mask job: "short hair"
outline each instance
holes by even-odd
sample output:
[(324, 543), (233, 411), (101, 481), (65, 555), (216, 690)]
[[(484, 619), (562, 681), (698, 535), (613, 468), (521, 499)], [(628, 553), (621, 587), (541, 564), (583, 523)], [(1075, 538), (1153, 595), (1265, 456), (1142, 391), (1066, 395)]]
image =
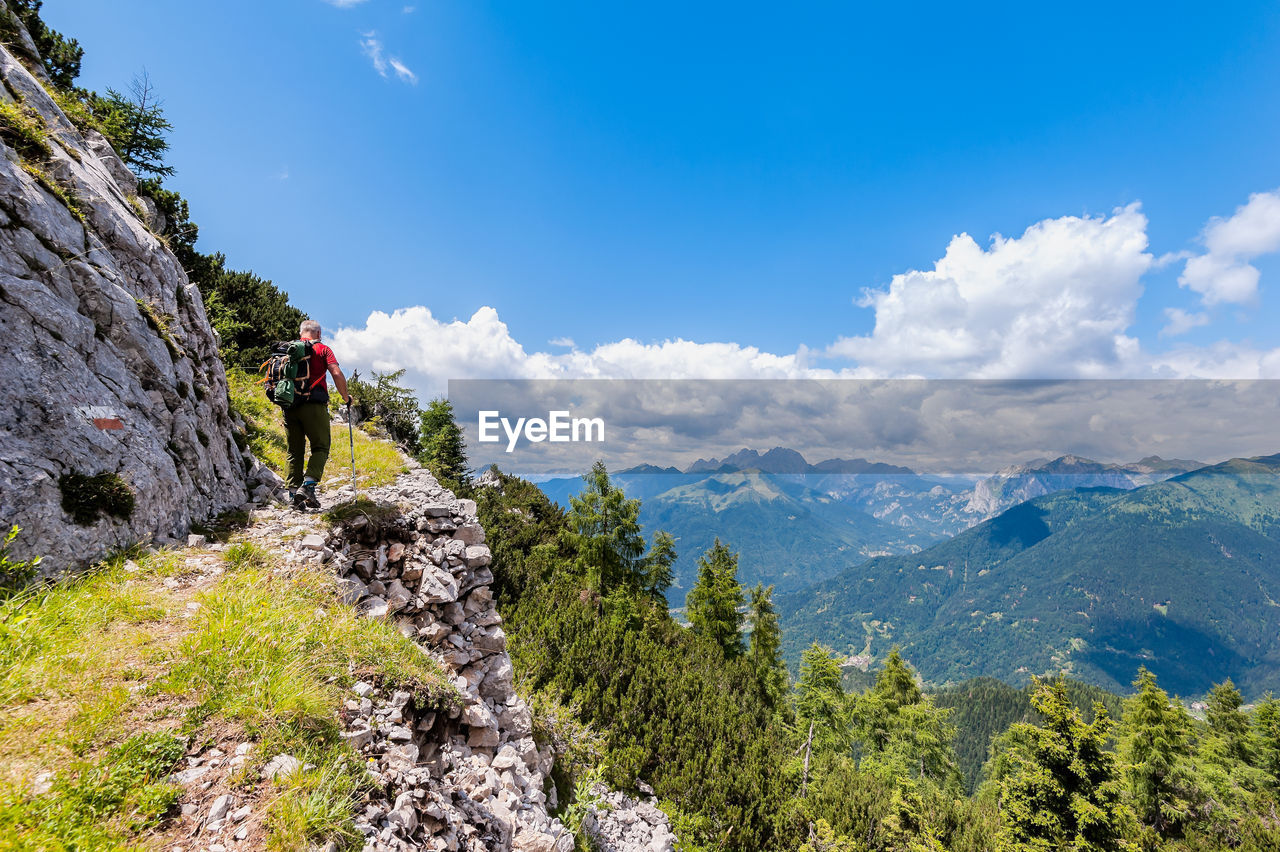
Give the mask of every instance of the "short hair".
[(300, 325), (299, 336), (309, 336), (318, 340), (321, 336), (321, 325), (317, 322), (313, 320), (305, 320)]

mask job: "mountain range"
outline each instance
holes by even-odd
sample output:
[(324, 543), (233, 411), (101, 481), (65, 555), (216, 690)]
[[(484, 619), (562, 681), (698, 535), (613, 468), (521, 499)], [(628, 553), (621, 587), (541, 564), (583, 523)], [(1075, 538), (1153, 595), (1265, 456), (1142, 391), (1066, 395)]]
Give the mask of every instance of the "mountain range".
[(1196, 695), (1229, 675), (1250, 696), (1280, 685), (1280, 455), (1227, 461), (1132, 489), (1090, 487), (1054, 492), (1017, 505), (917, 554), (877, 557), (810, 588), (780, 597), (786, 651), (792, 657), (814, 640), (844, 652), (879, 657), (896, 644), (929, 681), (942, 684), (986, 675), (1017, 684), (1040, 672), (1060, 671), (1109, 689), (1124, 690), (1143, 664), (1172, 692)]
[[(684, 469), (643, 464), (614, 474), (612, 480), (630, 496), (642, 500), (641, 522), (648, 534), (662, 528), (676, 536), (680, 557), (675, 566), (676, 582), (668, 597), (673, 605), (680, 606), (696, 575), (696, 560), (718, 537), (739, 553), (739, 579), (745, 584), (774, 584), (779, 594), (796, 592), (877, 556), (914, 553), (946, 539), (1024, 500), (1078, 485), (1132, 488), (1200, 466), (1200, 462), (1147, 459), (1127, 465), (1106, 464), (1069, 456), (1008, 467), (989, 477), (941, 477), (921, 475), (906, 467), (861, 459), (832, 459), (810, 465), (798, 451), (779, 447), (763, 453), (746, 448), (721, 459), (700, 459)], [(567, 509), (570, 496), (581, 491), (582, 479), (574, 477), (548, 480), (539, 485), (549, 497)]]

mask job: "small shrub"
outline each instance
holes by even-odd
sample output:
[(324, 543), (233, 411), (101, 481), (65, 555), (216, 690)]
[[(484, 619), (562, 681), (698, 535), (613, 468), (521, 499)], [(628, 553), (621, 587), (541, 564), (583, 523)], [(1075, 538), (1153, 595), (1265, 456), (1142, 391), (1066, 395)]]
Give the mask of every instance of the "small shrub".
[(251, 542), (241, 541), (229, 547), (224, 554), (224, 560), (228, 568), (232, 570), (264, 569), (270, 567), (275, 561), (270, 553), (263, 548)]
[(86, 103), (74, 93), (54, 88), (47, 91), (71, 123), (82, 133), (92, 130), (97, 130), (101, 133), (101, 127)]
[(170, 327), (174, 318), (169, 314), (161, 313), (155, 305), (139, 298), (135, 300), (140, 312), (150, 326), (162, 339), (174, 360), (181, 358), (184, 354), (174, 338)]
[(16, 150), (21, 158), (32, 160), (45, 160), (53, 154), (49, 144), (46, 130), (38, 115), (27, 106), (0, 101), (0, 138)]
[(72, 472), (59, 477), (59, 486), (62, 496), (62, 509), (69, 513), (77, 524), (88, 527), (96, 523), (102, 513), (125, 521), (131, 517), (135, 506), (135, 497), (129, 486), (117, 473), (103, 473), (92, 476)]
[(22, 529), (15, 524), (5, 536), (3, 543), (0, 547), (0, 599), (4, 599), (27, 585), (34, 577), (41, 559), (37, 558), (26, 561), (16, 561), (9, 558), (9, 552), (12, 544)]

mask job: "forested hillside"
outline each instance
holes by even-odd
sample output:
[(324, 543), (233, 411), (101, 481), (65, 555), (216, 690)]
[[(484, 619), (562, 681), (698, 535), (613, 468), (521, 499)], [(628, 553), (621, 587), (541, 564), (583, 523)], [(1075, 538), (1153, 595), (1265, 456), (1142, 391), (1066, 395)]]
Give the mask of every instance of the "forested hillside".
[(1032, 674), (1057, 671), (1121, 692), (1139, 665), (1145, 665), (1173, 690), (1185, 695), (1203, 693), (1214, 682), (1230, 675), (1252, 697), (1280, 684), (1280, 560), (1280, 491), (1275, 483), (1280, 459), (1271, 456), (1222, 463), (1131, 491), (1085, 489), (1048, 495), (1018, 506), (945, 542), (912, 556), (877, 558), (809, 591), (780, 600), (790, 660), (813, 639), (841, 649), (882, 655), (898, 642), (930, 681), (942, 683), (984, 675), (1023, 684)]
[[(562, 771), (581, 776), (598, 770), (617, 785), (653, 785), (687, 849), (919, 850), (1150, 849), (1273, 848), (1280, 839), (1280, 822), (1269, 816), (1280, 791), (1280, 703), (1269, 698), (1246, 713), (1241, 696), (1229, 682), (1214, 689), (1207, 723), (1196, 722), (1143, 670), (1134, 669), (1136, 696), (1123, 701), (1094, 687), (1062, 680), (1037, 681), (1021, 690), (988, 679), (928, 696), (904, 658), (893, 649), (863, 692), (845, 692), (839, 656), (816, 643), (803, 652), (794, 683), (780, 668), (778, 627), (768, 588), (744, 589), (738, 581), (733, 547), (719, 542), (700, 556), (698, 577), (686, 600), (690, 628), (672, 622), (660, 597), (671, 566), (669, 543), (657, 535), (647, 548), (639, 536), (640, 505), (619, 492), (599, 465), (566, 512), (526, 481), (490, 471), (475, 492), (494, 553), (496, 586), (522, 688), (533, 692), (546, 735), (568, 749)], [(1044, 526), (1010, 523), (988, 552), (1017, 552), (1085, 510), (1118, 499), (1117, 492), (1097, 491), (1066, 502)]]

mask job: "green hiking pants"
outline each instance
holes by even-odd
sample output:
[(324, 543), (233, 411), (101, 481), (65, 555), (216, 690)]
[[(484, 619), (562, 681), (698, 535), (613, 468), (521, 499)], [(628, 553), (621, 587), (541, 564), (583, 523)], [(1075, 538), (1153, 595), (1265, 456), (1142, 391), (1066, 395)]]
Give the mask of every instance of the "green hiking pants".
[(294, 490), (303, 484), (304, 478), (304, 461), (306, 445), (309, 441), (311, 454), (305, 468), (305, 477), (320, 481), (329, 455), (331, 442), (329, 413), (327, 405), (320, 403), (303, 403), (284, 412), (287, 437), (288, 476), (287, 485)]

